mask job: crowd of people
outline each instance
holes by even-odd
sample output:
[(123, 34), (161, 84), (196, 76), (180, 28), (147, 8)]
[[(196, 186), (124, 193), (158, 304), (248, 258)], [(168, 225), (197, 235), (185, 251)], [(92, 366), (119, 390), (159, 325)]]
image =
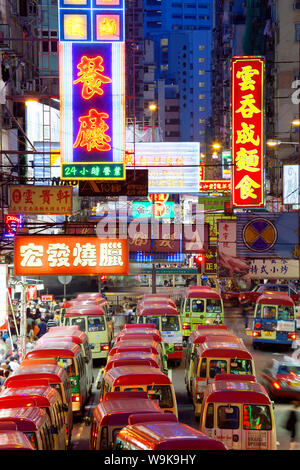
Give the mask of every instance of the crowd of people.
[[(48, 303), (43, 303), (38, 300), (28, 302), (26, 306), (26, 353), (33, 348), (35, 342), (47, 332), (50, 327), (59, 325), (59, 315), (62, 303), (67, 299), (63, 299), (63, 301), (54, 301), (50, 307)], [(18, 338), (20, 331), (20, 322), (22, 306), (22, 302), (15, 302), (13, 309), (9, 316), (9, 328), (0, 332), (0, 389), (8, 376), (19, 367), (20, 361), (20, 356)]]

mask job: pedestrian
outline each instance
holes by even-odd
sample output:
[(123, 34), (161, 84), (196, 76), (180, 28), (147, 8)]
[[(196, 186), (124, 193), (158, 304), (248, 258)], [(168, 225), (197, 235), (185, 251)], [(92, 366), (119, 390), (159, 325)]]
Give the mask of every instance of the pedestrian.
[(49, 315), (49, 318), (47, 322), (47, 331), (48, 331), (50, 327), (54, 327), (58, 326), (58, 322), (57, 321), (54, 317), (54, 314), (50, 314), (52, 315)]
[(47, 331), (47, 324), (45, 320), (46, 319), (41, 318), (40, 319), (37, 324), (37, 326), (39, 330), (36, 336), (39, 338), (41, 338)]
[(16, 357), (15, 356), (11, 356), (10, 359), (9, 367), (11, 368), (13, 372), (18, 369), (20, 365)]
[(293, 406), (294, 407), (290, 410), (286, 424), (286, 428), (290, 433), (290, 437), (289, 450), (293, 450), (295, 448), (296, 442), (295, 443), (297, 433), (297, 429), (298, 415), (297, 411), (296, 411), (299, 406), (300, 402), (298, 401), (294, 401), (292, 402)]

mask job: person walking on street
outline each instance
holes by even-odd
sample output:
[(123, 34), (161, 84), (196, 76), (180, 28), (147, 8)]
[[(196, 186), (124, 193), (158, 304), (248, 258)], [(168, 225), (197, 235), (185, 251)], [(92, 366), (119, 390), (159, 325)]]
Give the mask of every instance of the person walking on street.
[(286, 428), (290, 433), (290, 437), (289, 450), (294, 450), (295, 448), (296, 443), (297, 429), (298, 415), (297, 411), (296, 411), (299, 406), (300, 402), (296, 401), (294, 401), (293, 403), (292, 401), (293, 407), (289, 412), (288, 419), (286, 424)]

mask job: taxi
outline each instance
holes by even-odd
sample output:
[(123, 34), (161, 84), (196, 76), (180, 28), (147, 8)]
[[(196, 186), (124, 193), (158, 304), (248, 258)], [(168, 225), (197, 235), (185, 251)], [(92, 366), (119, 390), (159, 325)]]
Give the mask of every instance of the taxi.
[(271, 399), (279, 401), (283, 401), (300, 400), (300, 363), (299, 361), (288, 356), (284, 356), (282, 360), (272, 359), (263, 370), (260, 376), (260, 381), (264, 386), (268, 392)]

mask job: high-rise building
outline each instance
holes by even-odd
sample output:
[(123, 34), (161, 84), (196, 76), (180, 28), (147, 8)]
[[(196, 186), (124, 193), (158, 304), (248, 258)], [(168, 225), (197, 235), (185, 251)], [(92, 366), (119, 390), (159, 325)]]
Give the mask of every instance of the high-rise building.
[(144, 0), (144, 30), (145, 36), (153, 39), (155, 45), (156, 81), (163, 79), (168, 87), (171, 83), (178, 85), (179, 91), (178, 96), (180, 112), (180, 141), (198, 141), (205, 143), (205, 126), (211, 114), (211, 42), (213, 11), (211, 1), (207, 0), (172, 1), (168, 0)]

